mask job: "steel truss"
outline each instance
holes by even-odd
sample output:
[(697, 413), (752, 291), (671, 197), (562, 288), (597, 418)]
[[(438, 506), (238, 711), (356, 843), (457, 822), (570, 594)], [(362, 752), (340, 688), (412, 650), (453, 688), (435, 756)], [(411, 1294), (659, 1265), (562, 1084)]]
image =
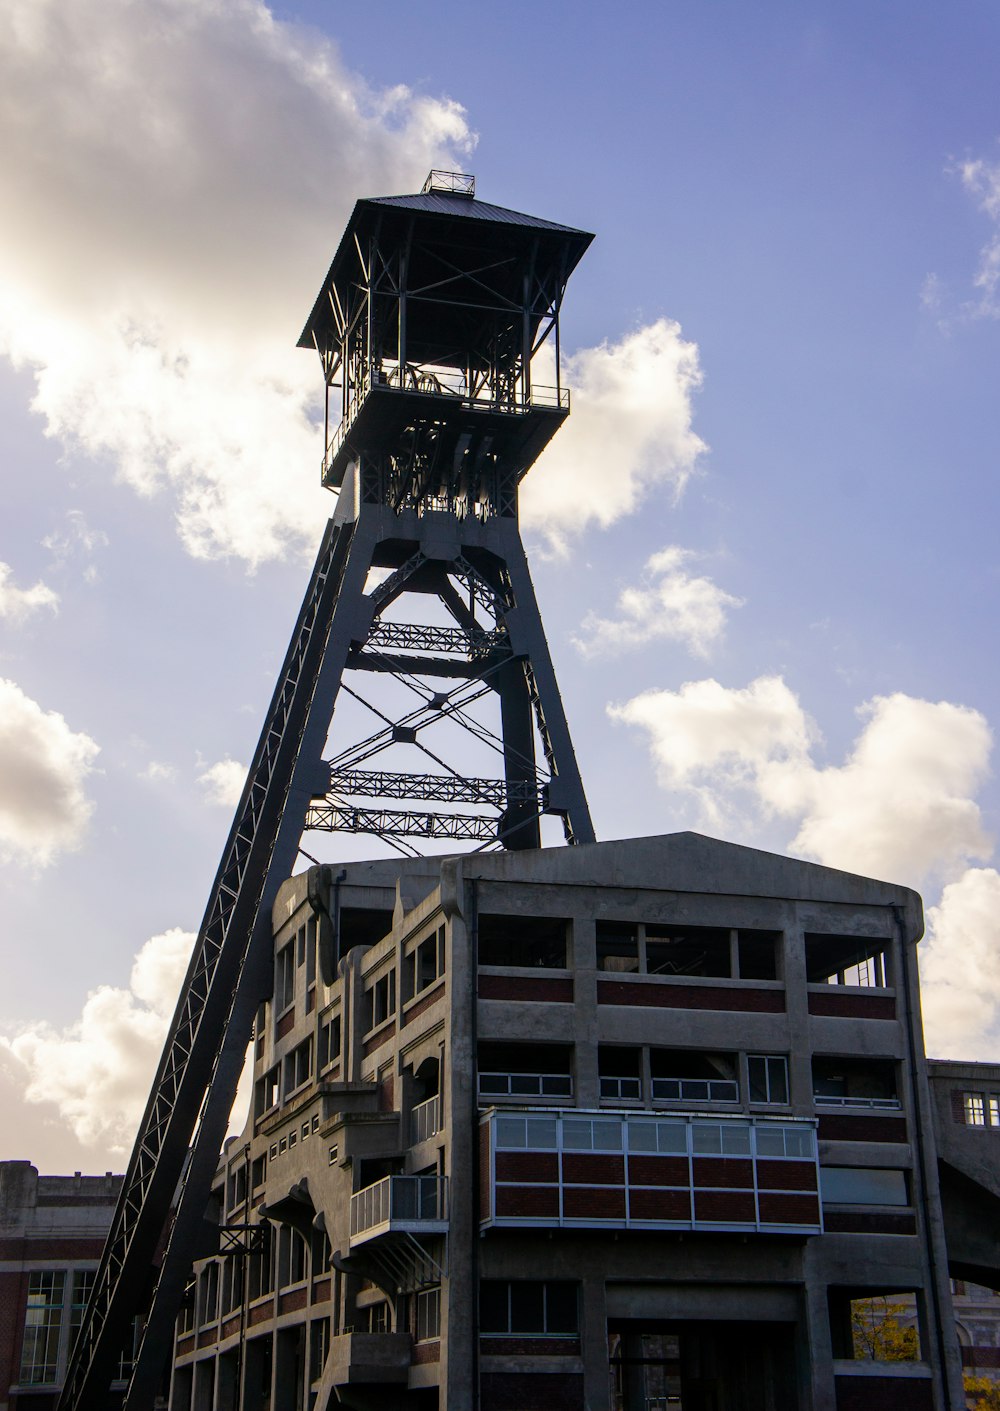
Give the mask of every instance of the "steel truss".
[[(432, 802), (465, 802), (491, 804), (503, 808), (509, 801), (534, 802), (542, 812), (545, 807), (545, 786), (520, 783), (508, 788), (504, 781), (485, 778), (465, 778), (457, 775), (417, 774), (341, 769), (332, 772), (329, 793), (333, 796), (342, 795), (394, 799), (417, 799)], [(310, 822), (309, 827), (321, 826)]]
[(497, 841), (498, 831), (496, 824), (482, 815), (420, 813), (324, 804), (311, 807), (307, 822), (308, 828), (378, 835), (384, 838), (402, 838), (449, 839), (474, 842)]
[[(542, 813), (560, 817), (568, 843), (590, 843), (594, 833), (517, 526), (516, 484), (569, 411), (558, 381), (558, 316), (565, 280), (591, 237), (543, 222), (479, 221), (470, 240), (452, 240), (452, 226), (387, 215), (362, 201), (345, 240), (303, 338), (320, 352), (328, 390), (339, 369), (343, 388), (342, 428), (327, 443), (326, 483), (342, 487), (335, 517), (327, 527), (207, 904), (59, 1401), (60, 1411), (90, 1411), (103, 1404), (137, 1312), (146, 1319), (125, 1401), (126, 1411), (148, 1411), (153, 1405), (193, 1258), (202, 1247), (204, 1215), (255, 1014), (274, 987), (272, 909), (280, 883), (292, 873), (305, 827), (372, 833), (406, 853), (413, 838), (537, 848)], [(498, 778), (468, 777), (427, 741), (442, 720), (459, 726), (498, 758)], [(346, 684), (347, 671), (390, 673), (415, 697), (412, 709), (395, 719)], [(363, 702), (380, 723), (368, 737), (326, 749), (339, 692)], [(450, 621), (448, 626), (414, 626), (385, 616), (404, 594), (436, 597)], [(557, 392), (548, 402), (531, 385), (531, 355), (551, 330), (556, 329)], [(428, 762), (421, 773), (383, 769), (380, 755), (398, 744), (417, 749)], [(381, 799), (475, 806), (475, 813), (383, 808)], [(488, 698), (499, 703), (500, 731), (485, 726), (473, 709)], [(463, 382), (458, 392), (433, 368), (450, 359)], [(244, 1251), (250, 1230), (232, 1230), (232, 1253)], [(373, 568), (390, 573), (372, 592), (364, 592)]]

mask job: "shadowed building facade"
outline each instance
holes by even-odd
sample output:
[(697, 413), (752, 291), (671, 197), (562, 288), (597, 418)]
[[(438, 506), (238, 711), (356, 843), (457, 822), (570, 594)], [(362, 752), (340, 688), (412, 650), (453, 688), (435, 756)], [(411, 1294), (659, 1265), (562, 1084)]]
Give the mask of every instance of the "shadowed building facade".
[[(996, 1180), (982, 1065), (967, 1065), (957, 1079), (937, 1064), (933, 1098), (921, 1045), (915, 947), (923, 928), (919, 898), (906, 889), (689, 834), (564, 849), (315, 868), (283, 884), (274, 907), (274, 994), (256, 1016), (253, 1112), (219, 1168), (211, 1214), (238, 1249), (199, 1264), (177, 1329), (172, 1411), (288, 1411), (335, 1406), (646, 1411), (860, 1411), (892, 1405), (917, 1410), (964, 1406), (935, 1139), (935, 1111), (949, 1114), (941, 1143), (948, 1204), (948, 1141), (980, 1141), (973, 1153)], [(865, 1346), (866, 1321), (887, 1305), (918, 1331), (904, 1361)], [(953, 1267), (1000, 1283), (994, 1225), (953, 1255)], [(985, 1090), (985, 1129), (967, 1126), (965, 1091)], [(993, 1192), (976, 1180), (985, 1211), (1000, 1210)], [(959, 1081), (961, 1101), (937, 1090)]]

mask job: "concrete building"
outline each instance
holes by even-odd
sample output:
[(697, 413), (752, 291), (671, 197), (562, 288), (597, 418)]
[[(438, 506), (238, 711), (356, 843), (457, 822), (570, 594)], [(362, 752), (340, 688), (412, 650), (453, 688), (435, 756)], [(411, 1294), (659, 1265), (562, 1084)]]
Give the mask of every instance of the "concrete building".
[(963, 1367), (972, 1373), (1000, 1378), (1000, 1278), (998, 1272), (1000, 1233), (998, 1214), (1000, 1195), (1000, 1068), (999, 1064), (932, 1061), (928, 1064), (934, 1114), (942, 1201), (951, 1271), (954, 1276), (953, 1301)]
[[(70, 1346), (88, 1298), (121, 1185), (122, 1176), (41, 1176), (28, 1160), (0, 1161), (0, 1411), (23, 1411), (54, 1407), (63, 1383)], [(127, 1376), (128, 1366), (120, 1366), (121, 1377)], [(125, 1382), (119, 1379), (117, 1402)]]
[[(915, 947), (923, 929), (919, 898), (907, 889), (688, 834), (568, 848), (317, 867), (283, 884), (274, 907), (275, 986), (255, 1026), (254, 1105), (243, 1135), (228, 1144), (214, 1189), (219, 1253), (200, 1262), (177, 1328), (171, 1411), (325, 1411), (332, 1406), (507, 1411), (862, 1411), (964, 1407), (950, 1277), (998, 1284), (1000, 1069), (926, 1062), (922, 1053)], [(905, 1360), (883, 1360), (864, 1341), (878, 1302), (909, 1309), (916, 1334)]]

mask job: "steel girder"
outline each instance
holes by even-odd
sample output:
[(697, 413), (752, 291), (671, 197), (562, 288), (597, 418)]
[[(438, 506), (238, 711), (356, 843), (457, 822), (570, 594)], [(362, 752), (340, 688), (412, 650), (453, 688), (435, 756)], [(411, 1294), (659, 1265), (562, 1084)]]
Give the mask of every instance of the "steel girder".
[[(257, 1007), (274, 982), (270, 909), (281, 881), (291, 873), (305, 826), (378, 834), (385, 839), (437, 838), (537, 847), (539, 812), (558, 813), (569, 842), (593, 841), (593, 830), (515, 520), (452, 521), (453, 548), (442, 553), (434, 519), (363, 503), (355, 520), (329, 524), (235, 817), (146, 1109), (60, 1401), (60, 1411), (89, 1411), (106, 1391), (137, 1309), (149, 1309), (125, 1405), (128, 1411), (146, 1411), (152, 1404), (183, 1293)], [(490, 641), (471, 681), (466, 660), (456, 653), (457, 684), (451, 692), (425, 694), (413, 711), (333, 758), (333, 776), (322, 756), (344, 671), (362, 648), (370, 649), (380, 640), (423, 637), (429, 648)], [(448, 767), (442, 775), (400, 775), (358, 768), (398, 737), (415, 742), (419, 729), (446, 716), (492, 742), (504, 758), (503, 780), (470, 779)], [(338, 772), (362, 788), (377, 783), (387, 797), (483, 802), (492, 812), (467, 814), (361, 807), (323, 798)], [(378, 615), (411, 586), (427, 592), (427, 574), (437, 575), (438, 596), (456, 620), (456, 629), (427, 629), (380, 622)], [(366, 597), (363, 585), (382, 545), (409, 542), (413, 550), (394, 574)], [(476, 700), (494, 692), (501, 700), (502, 736), (492, 736), (467, 713)], [(534, 762), (532, 718), (541, 742), (549, 778), (540, 777)], [(165, 1231), (169, 1234), (158, 1274), (153, 1262)], [(488, 627), (475, 618), (475, 608), (487, 613)]]

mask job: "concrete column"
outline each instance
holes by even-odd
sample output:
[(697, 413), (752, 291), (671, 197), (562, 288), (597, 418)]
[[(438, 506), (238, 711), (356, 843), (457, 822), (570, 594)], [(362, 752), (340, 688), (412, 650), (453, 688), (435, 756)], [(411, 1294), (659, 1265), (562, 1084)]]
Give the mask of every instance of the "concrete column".
[(211, 1357), (194, 1363), (194, 1376), (192, 1406), (193, 1411), (214, 1411), (215, 1358)]
[(237, 1383), (237, 1361), (235, 1353), (231, 1352), (220, 1355), (217, 1361), (215, 1406), (217, 1411), (237, 1411), (238, 1388)]
[(803, 1411), (836, 1411), (836, 1389), (833, 1371), (833, 1353), (827, 1290), (826, 1284), (817, 1277), (816, 1261), (811, 1257), (812, 1251), (807, 1247), (803, 1253), (804, 1291), (804, 1336), (796, 1341), (802, 1357), (797, 1361), (797, 1378), (803, 1399)]
[(479, 1233), (478, 1224), (476, 1086), (477, 1079), (475, 990), (477, 975), (475, 954), (478, 901), (476, 881), (462, 882), (460, 861), (455, 863), (451, 900), (456, 907), (448, 919), (447, 962), (451, 1000), (449, 1043), (446, 1066), (441, 1076), (442, 1114), (447, 1135), (450, 1188), (448, 1279), (442, 1285), (441, 1334), (441, 1403), (451, 1411), (472, 1411), (478, 1404), (477, 1367), (478, 1251)]
[(571, 961), (574, 973), (575, 1101), (579, 1107), (593, 1108), (599, 1105), (597, 974), (596, 969), (596, 926), (593, 918), (576, 916), (572, 923)]
[(584, 1279), (581, 1290), (581, 1337), (584, 1366), (584, 1405), (587, 1411), (610, 1411), (610, 1395), (607, 1334), (606, 1293), (604, 1278)]
[(789, 1073), (790, 1095), (793, 1112), (796, 1116), (813, 1116), (813, 1095), (805, 948), (804, 938), (796, 904), (790, 901), (784, 908), (782, 970), (785, 986), (789, 1049)]

